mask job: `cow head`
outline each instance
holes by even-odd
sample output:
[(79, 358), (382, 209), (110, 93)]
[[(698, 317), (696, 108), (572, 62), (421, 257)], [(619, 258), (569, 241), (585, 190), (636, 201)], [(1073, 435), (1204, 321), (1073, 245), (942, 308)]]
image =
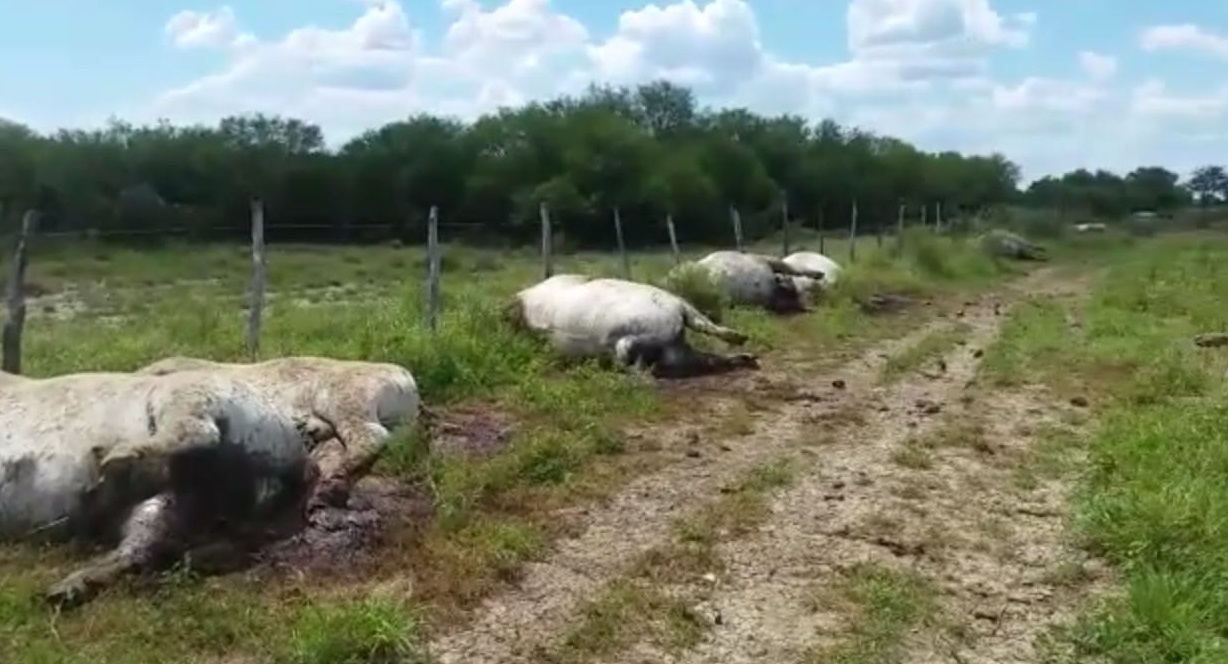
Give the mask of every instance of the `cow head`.
[(792, 276), (776, 272), (773, 276), (773, 287), (766, 308), (774, 313), (781, 314), (799, 313), (807, 311), (802, 295)]
[(523, 331), (527, 329), (524, 305), (519, 297), (511, 297), (503, 306), (500, 311), (500, 320), (514, 330), (519, 331)]

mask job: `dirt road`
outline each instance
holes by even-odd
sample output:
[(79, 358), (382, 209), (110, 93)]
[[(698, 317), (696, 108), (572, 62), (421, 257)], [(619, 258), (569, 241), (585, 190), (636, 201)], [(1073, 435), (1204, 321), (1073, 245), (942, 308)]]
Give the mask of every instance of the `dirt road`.
[[(1065, 416), (1038, 393), (995, 394), (979, 390), (975, 381), (983, 349), (994, 341), (1011, 305), (1025, 293), (1054, 292), (1054, 271), (1045, 269), (966, 305), (957, 317), (941, 317), (903, 338), (880, 344), (836, 370), (819, 372), (802, 361), (770, 370), (806, 387), (759, 416), (750, 433), (723, 441), (719, 454), (703, 454), (638, 479), (609, 503), (590, 510), (584, 532), (558, 544), (546, 561), (532, 565), (516, 590), (490, 598), (470, 624), (436, 639), (429, 650), (440, 663), (486, 664), (537, 661), (602, 587), (623, 575), (634, 560), (667, 538), (676, 517), (716, 498), (723, 488), (758, 465), (787, 457), (800, 469), (794, 482), (775, 496), (769, 516), (756, 533), (719, 544), (724, 574), (706, 576), (667, 590), (672, 596), (702, 598), (694, 608), (707, 627), (698, 644), (679, 653), (648, 642), (636, 643), (601, 661), (710, 663), (797, 662), (846, 640), (852, 618), (836, 602), (815, 601), (849, 570), (868, 563), (913, 570), (936, 588), (942, 628), (907, 637), (905, 661), (1035, 662), (1032, 641), (1051, 624), (1064, 618), (1077, 590), (1059, 572), (1071, 566), (1089, 567), (1063, 536), (1066, 488), (1056, 481), (1019, 479), (1039, 431)], [(967, 336), (935, 362), (885, 385), (880, 380), (886, 359), (959, 321)]]

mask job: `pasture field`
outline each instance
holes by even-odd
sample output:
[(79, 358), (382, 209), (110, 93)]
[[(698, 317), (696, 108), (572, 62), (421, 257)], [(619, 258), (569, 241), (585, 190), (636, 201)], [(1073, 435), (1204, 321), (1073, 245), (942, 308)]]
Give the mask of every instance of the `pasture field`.
[[(133, 581), (68, 614), (54, 615), (38, 602), (39, 591), (79, 559), (74, 552), (25, 546), (0, 547), (0, 660), (26, 663), (324, 662), (784, 662), (1041, 661), (1101, 656), (1112, 662), (1220, 661), (1228, 634), (1226, 450), (1216, 437), (1224, 385), (1222, 354), (1190, 345), (1195, 332), (1222, 329), (1226, 245), (1183, 237), (1130, 242), (1107, 238), (1057, 248), (1053, 264), (1027, 267), (990, 260), (969, 242), (909, 232), (901, 252), (865, 241), (834, 292), (811, 314), (780, 319), (747, 309), (725, 311), (725, 323), (749, 332), (764, 368), (732, 376), (653, 384), (586, 365), (564, 367), (497, 318), (502, 299), (541, 277), (534, 254), (445, 248), (442, 315), (438, 333), (427, 330), (423, 309), (424, 258), (420, 249), (268, 247), (269, 287), (262, 355), (310, 354), (395, 362), (412, 369), (431, 412), (423, 429), (399, 436), (351, 506), (362, 517), (288, 543), (248, 570), (215, 576), (180, 567), (153, 581)], [(43, 289), (27, 324), (24, 369), (30, 375), (132, 369), (172, 353), (241, 361), (246, 250), (212, 247), (142, 252), (79, 247), (34, 255), (29, 278)], [(555, 270), (619, 274), (616, 256), (583, 254), (556, 257)], [(657, 282), (674, 262), (664, 251), (634, 255), (634, 278)], [(867, 312), (857, 302), (882, 291), (910, 296), (899, 312)], [(847, 251), (829, 242), (829, 255), (846, 263)]]

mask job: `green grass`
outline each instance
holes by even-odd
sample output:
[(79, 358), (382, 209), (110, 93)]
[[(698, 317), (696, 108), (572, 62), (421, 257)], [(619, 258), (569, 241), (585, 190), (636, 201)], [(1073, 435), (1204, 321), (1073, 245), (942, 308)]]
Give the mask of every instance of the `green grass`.
[(986, 357), (998, 376), (1024, 373), (1062, 386), (1076, 383), (1091, 394), (1100, 416), (1100, 425), (1087, 443), (1090, 462), (1077, 503), (1077, 524), (1089, 546), (1121, 570), (1122, 589), (1096, 602), (1066, 636), (1079, 662), (1095, 657), (1122, 663), (1228, 662), (1228, 448), (1223, 437), (1228, 414), (1225, 352), (1194, 347), (1190, 339), (1199, 332), (1228, 330), (1228, 243), (1198, 238), (1159, 239), (1117, 257), (1082, 312), (1083, 330), (1079, 336), (1070, 335), (1055, 303), (1040, 303), (1018, 311), (998, 349)]
[[(407, 578), (413, 584), (413, 606), (346, 603), (345, 591), (322, 579), (247, 582), (239, 577), (191, 579), (150, 591), (121, 587), (74, 613), (55, 618), (31, 598), (75, 561), (66, 551), (0, 546), (0, 637), (13, 661), (117, 663), (211, 660), (223, 655), (288, 661), (380, 661), (380, 657), (409, 658), (418, 634), (458, 617), (514, 578), (524, 562), (539, 556), (561, 529), (556, 509), (609, 494), (629, 477), (667, 462), (662, 454), (623, 436), (626, 425), (648, 426), (703, 411), (695, 395), (664, 400), (652, 386), (588, 364), (563, 366), (534, 342), (507, 330), (497, 315), (504, 297), (540, 278), (540, 265), (526, 252), (486, 252), (448, 246), (444, 259), (443, 310), (437, 334), (428, 329), (423, 304), (424, 261), (418, 248), (369, 247), (336, 249), (270, 246), (270, 290), (275, 296), (265, 315), (262, 356), (313, 355), (398, 363), (412, 369), (426, 404), (443, 410), (468, 403), (505, 413), (519, 425), (506, 449), (483, 461), (424, 452), (421, 435), (397, 435), (377, 473), (428, 483), (435, 493), (438, 519), (398, 537), (373, 584)], [(25, 334), (24, 373), (40, 376), (92, 370), (126, 371), (175, 353), (232, 361), (245, 359), (243, 303), (248, 257), (241, 247), (174, 247), (142, 252), (97, 246), (36, 252), (31, 261), (31, 278), (52, 290), (70, 288), (73, 295), (52, 305), (73, 316), (51, 316), (36, 303)], [(854, 297), (884, 289), (929, 296), (984, 287), (1014, 270), (986, 258), (968, 243), (913, 234), (902, 253), (863, 246), (840, 284), (814, 315), (777, 319), (755, 310), (731, 309), (725, 322), (751, 334), (750, 349), (766, 356), (780, 350), (826, 358), (902, 331), (909, 317), (871, 318), (859, 310)], [(617, 275), (621, 269), (615, 255), (559, 256), (555, 270)], [(674, 264), (671, 255), (661, 252), (635, 255), (635, 278), (658, 282)], [(353, 625), (357, 636), (335, 639), (303, 625)]]

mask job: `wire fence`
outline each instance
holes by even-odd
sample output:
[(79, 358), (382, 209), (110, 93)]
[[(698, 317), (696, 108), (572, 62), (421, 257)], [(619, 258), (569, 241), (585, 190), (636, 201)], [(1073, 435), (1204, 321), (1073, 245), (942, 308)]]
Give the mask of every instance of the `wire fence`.
[[(106, 229), (37, 231), (38, 211), (30, 210), (22, 215), (5, 285), (7, 315), (2, 334), (2, 363), (0, 369), (13, 375), (21, 372), (22, 336), (26, 319), (27, 279), (31, 241), (57, 240), (68, 244), (93, 239), (146, 237), (158, 241), (201, 240), (198, 230), (190, 227), (162, 227), (155, 229)], [(336, 231), (336, 227), (325, 224), (266, 224), (266, 212), (262, 200), (252, 200), (248, 225), (209, 229), (211, 234), (250, 234), (251, 277), (249, 282), (246, 330), (246, 347), (252, 360), (259, 358), (267, 285), (267, 239), (283, 234), (299, 238), (304, 230)], [(796, 249), (800, 233), (818, 241), (818, 253), (827, 253), (827, 240), (843, 240), (849, 262), (856, 262), (859, 240), (872, 240), (881, 248), (889, 235), (895, 235), (895, 242), (902, 245), (909, 207), (901, 204), (894, 224), (874, 223), (868, 235), (859, 231), (860, 211), (854, 201), (846, 224), (825, 226), (821, 217), (813, 227), (790, 217), (788, 207), (782, 206), (775, 236), (781, 257)], [(441, 222), (439, 207), (429, 209), (425, 225), (427, 323), (430, 330), (437, 330), (440, 316), (443, 249), (440, 229), (450, 229), (461, 242), (490, 227), (479, 223)], [(556, 254), (561, 252), (555, 237), (556, 226), (547, 203), (539, 206), (539, 253), (542, 279), (554, 275)], [(609, 213), (622, 278), (633, 280), (631, 253), (627, 247), (621, 211), (616, 208)], [(729, 207), (729, 237), (736, 251), (748, 251), (741, 211)], [(396, 235), (407, 227), (396, 224), (346, 225), (346, 233), (386, 234), (386, 238), (401, 241)], [(945, 228), (941, 205), (917, 207), (919, 224), (940, 232)], [(681, 263), (683, 242), (673, 218), (668, 214), (662, 221), (675, 264)], [(931, 209), (933, 224), (926, 220)]]

